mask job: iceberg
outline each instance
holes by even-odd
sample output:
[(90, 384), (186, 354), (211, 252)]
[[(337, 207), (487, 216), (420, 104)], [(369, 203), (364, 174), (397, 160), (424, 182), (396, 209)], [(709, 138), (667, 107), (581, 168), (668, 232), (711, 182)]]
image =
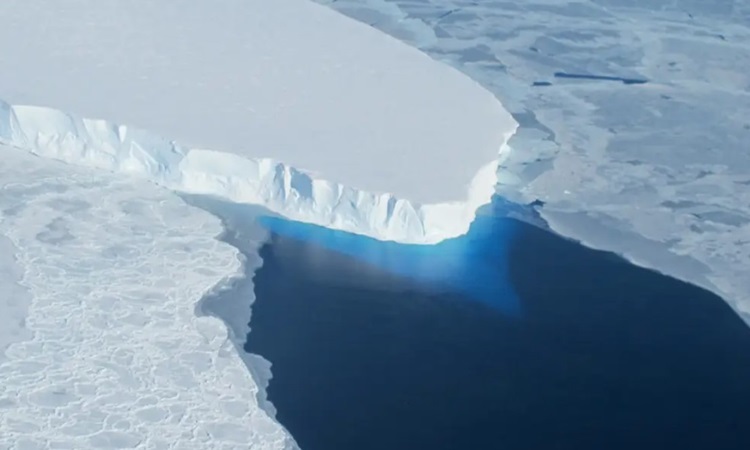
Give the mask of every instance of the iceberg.
[(493, 95), (465, 75), (380, 32), (307, 0), (222, 0), (215, 2), (83, 0), (71, 5), (47, 0), (12, 1), (0, 4), (0, 64), (7, 69), (0, 72), (0, 139), (5, 143), (68, 162), (139, 175), (164, 186), (189, 193), (213, 194), (235, 201), (261, 204), (291, 219), (400, 242), (432, 243), (465, 233), (478, 207), (489, 202), (495, 187), (497, 162), (509, 153), (507, 143), (518, 125)]

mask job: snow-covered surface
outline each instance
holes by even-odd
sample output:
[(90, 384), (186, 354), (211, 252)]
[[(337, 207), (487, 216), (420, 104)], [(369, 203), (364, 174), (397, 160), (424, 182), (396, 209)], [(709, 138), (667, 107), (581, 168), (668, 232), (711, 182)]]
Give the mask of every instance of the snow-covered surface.
[[(493, 194), (497, 161), (501, 158), (499, 194), (518, 202), (544, 201), (539, 211), (554, 230), (716, 291), (750, 318), (750, 151), (749, 7), (740, 1), (584, 0), (481, 1), (339, 0), (330, 5), (458, 67), (498, 96), (522, 127), (505, 147), (516, 126), (497, 100), (468, 79), (385, 36), (303, 0), (132, 1), (106, 0), (3, 0), (0, 11), (0, 141), (43, 156), (104, 170), (73, 168), (0, 145), (0, 289), (17, 289), (19, 303), (0, 298), (0, 315), (8, 312), (23, 325), (0, 336), (0, 346), (9, 345), (0, 361), (0, 448), (290, 448), (295, 443), (273, 419), (262, 388), (269, 374), (261, 359), (239, 358), (236, 349), (247, 326), (235, 304), (195, 304), (211, 288), (242, 271), (238, 251), (214, 239), (221, 231), (219, 220), (146, 181), (186, 192), (218, 195), (229, 200), (261, 204), (288, 217), (382, 238), (413, 242), (433, 242), (465, 231), (477, 208)], [(555, 77), (556, 73), (612, 76), (647, 82), (639, 84)], [(238, 313), (229, 327), (199, 313), (224, 308)], [(117, 177), (104, 171), (123, 172), (137, 177)]]
[(271, 363), (260, 355), (253, 354), (244, 350), (251, 330), (251, 308), (255, 301), (254, 278), (256, 270), (260, 268), (263, 262), (258, 250), (269, 240), (269, 231), (256, 220), (261, 216), (270, 214), (265, 209), (221, 200), (211, 196), (186, 195), (182, 197), (190, 204), (221, 218), (224, 231), (219, 239), (235, 248), (240, 252), (243, 262), (244, 273), (203, 298), (199, 305), (201, 312), (221, 319), (227, 326), (230, 340), (234, 345), (260, 389), (256, 397), (261, 408), (275, 418), (276, 410), (274, 406), (267, 398), (267, 388), (272, 377)]
[[(25, 320), (27, 336), (9, 346), (0, 364), (0, 448), (115, 449), (280, 449), (296, 447), (285, 431), (258, 406), (259, 389), (227, 336), (227, 328), (220, 320), (196, 314), (196, 304), (208, 291), (229, 277), (243, 272), (237, 249), (215, 239), (223, 231), (218, 219), (207, 212), (189, 206), (171, 192), (143, 181), (79, 168), (35, 157), (23, 151), (0, 146), (0, 233), (14, 244), (21, 281), (31, 296)], [(0, 279), (3, 290), (8, 278)]]
[[(539, 0), (521, 1), (489, 0), (470, 2), (454, 0), (317, 0), (388, 33), (463, 71), (498, 96), (521, 126), (509, 144), (513, 149), (500, 168), (498, 192), (508, 199), (524, 203), (543, 200), (539, 212), (554, 230), (599, 248), (615, 251), (635, 262), (714, 290), (750, 320), (750, 45), (750, 2), (743, 0)], [(636, 81), (628, 85), (620, 81), (564, 78), (560, 74), (619, 77)]]
[[(12, 143), (25, 143), (66, 160), (112, 168), (128, 169), (149, 164), (155, 182), (170, 177), (169, 187), (200, 193), (225, 194), (231, 199), (263, 203), (292, 218), (398, 241), (431, 242), (465, 232), (477, 206), (489, 201), (495, 181), (493, 174), (477, 178), (477, 173), (496, 163), (503, 146), (517, 125), (492, 94), (461, 73), (384, 34), (308, 0), (226, 0), (185, 2), (180, 0), (79, 0), (73, 3), (50, 0), (4, 0), (0, 7), (0, 98), (10, 105), (36, 105), (110, 121), (82, 126), (78, 120), (41, 110), (1, 108), (0, 130), (9, 128), (14, 111), (22, 132)], [(133, 137), (110, 124), (122, 124), (150, 131)], [(185, 159), (171, 156), (170, 140), (177, 141)], [(85, 147), (88, 155), (74, 155), (69, 146)], [(112, 150), (123, 149), (116, 157), (93, 154)], [(284, 166), (258, 162), (258, 158), (271, 158)], [(276, 176), (273, 186), (257, 186)]]
[[(0, 364), (4, 359), (4, 351), (11, 344), (25, 339), (30, 336), (24, 325), (29, 301), (29, 294), (19, 283), (23, 272), (15, 260), (16, 249), (12, 242), (4, 236), (0, 235), (0, 318), (2, 318), (2, 325), (0, 325)], [(3, 220), (3, 215), (0, 211), (0, 224)]]
[[(210, 290), (240, 280), (252, 291), (252, 279), (240, 279), (259, 264), (251, 246), (263, 241), (243, 242), (244, 257), (217, 237), (222, 230), (218, 218), (187, 205), (168, 189), (263, 205), (290, 218), (387, 239), (427, 244), (466, 232), (477, 208), (493, 196), (498, 161), (507, 155), (516, 124), (496, 98), (468, 77), (381, 33), (306, 0), (129, 1), (109, 0), (8, 0), (0, 3), (0, 278), (0, 289), (20, 295), (1, 299), (2, 319), (17, 321), (1, 333), (0, 382), (0, 448), (295, 449), (295, 442), (273, 418), (274, 410), (264, 396), (270, 368), (262, 358), (239, 353), (249, 317), (248, 305), (211, 300)], [(226, 324), (203, 313), (221, 314)]]

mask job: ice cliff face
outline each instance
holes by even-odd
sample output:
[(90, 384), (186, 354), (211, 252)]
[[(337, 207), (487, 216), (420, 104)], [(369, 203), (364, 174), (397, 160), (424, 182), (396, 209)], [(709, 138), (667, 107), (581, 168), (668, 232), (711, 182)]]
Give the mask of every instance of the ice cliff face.
[(190, 149), (152, 133), (103, 120), (87, 119), (49, 108), (12, 105), (0, 101), (0, 142), (25, 149), (37, 155), (108, 171), (131, 174), (180, 192), (213, 195), (237, 202), (259, 204), (287, 218), (386, 240), (408, 243), (430, 244), (465, 233), (480, 206), (489, 202), (494, 192), (497, 165), (509, 152), (508, 141), (516, 127), (506, 132), (496, 160), (489, 161), (480, 169), (467, 188), (466, 201), (431, 204), (420, 204), (385, 193), (368, 192), (325, 179), (325, 175), (315, 176), (270, 158), (253, 159), (234, 154), (202, 149)]
[[(0, 66), (0, 98), (8, 104), (45, 106), (74, 115), (36, 108), (2, 106), (2, 136), (6, 142), (73, 163), (137, 174), (176, 190), (219, 195), (235, 201), (259, 203), (289, 218), (402, 242), (430, 243), (465, 231), (477, 205), (488, 201), (495, 178), (490, 175), (503, 145), (516, 126), (511, 116), (490, 92), (460, 72), (391, 37), (308, 0), (220, 0), (216, 2), (79, 0), (72, 6), (49, 0), (8, 0), (0, 3)], [(100, 117), (110, 122), (83, 119)]]

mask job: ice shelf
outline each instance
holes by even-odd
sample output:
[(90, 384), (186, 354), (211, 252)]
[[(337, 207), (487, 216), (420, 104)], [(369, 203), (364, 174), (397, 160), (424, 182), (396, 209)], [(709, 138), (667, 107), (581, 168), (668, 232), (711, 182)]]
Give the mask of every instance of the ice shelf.
[[(73, 163), (88, 164), (111, 170), (131, 170), (175, 189), (226, 196), (234, 200), (260, 203), (291, 218), (390, 240), (426, 243), (465, 233), (477, 207), (489, 201), (494, 191), (496, 164), (517, 124), (493, 95), (463, 74), (378, 31), (308, 0), (220, 0), (215, 2), (82, 0), (73, 4), (46, 0), (10, 0), (0, 4), (0, 96), (3, 100), (0, 135), (5, 142)], [(37, 105), (51, 108), (13, 107), (9, 105)]]

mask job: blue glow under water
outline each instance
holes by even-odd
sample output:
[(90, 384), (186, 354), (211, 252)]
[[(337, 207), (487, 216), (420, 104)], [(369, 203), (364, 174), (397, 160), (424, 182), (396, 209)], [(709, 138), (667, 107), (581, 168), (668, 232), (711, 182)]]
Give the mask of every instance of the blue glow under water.
[(466, 235), (434, 245), (408, 245), (380, 241), (367, 237), (329, 229), (313, 225), (290, 221), (276, 217), (264, 216), (259, 219), (261, 224), (277, 235), (300, 240), (324, 249), (353, 257), (380, 270), (416, 281), (424, 288), (436, 291), (452, 291), (489, 306), (512, 316), (521, 315), (521, 306), (508, 278), (508, 250), (515, 228), (515, 223), (510, 221), (500, 222), (487, 215), (479, 215)]
[[(260, 249), (263, 265), (254, 278), (255, 296), (246, 349), (271, 361), (273, 375), (267, 396), (277, 409), (277, 418), (305, 450), (497, 450), (662, 450), (667, 449), (750, 450), (750, 330), (720, 298), (699, 288), (634, 266), (611, 254), (594, 251), (536, 228), (499, 217), (482, 218), (469, 235), (433, 249), (380, 243), (359, 237), (268, 219), (264, 222), (273, 232), (271, 240)], [(242, 241), (242, 223), (238, 221), (229, 232)]]

